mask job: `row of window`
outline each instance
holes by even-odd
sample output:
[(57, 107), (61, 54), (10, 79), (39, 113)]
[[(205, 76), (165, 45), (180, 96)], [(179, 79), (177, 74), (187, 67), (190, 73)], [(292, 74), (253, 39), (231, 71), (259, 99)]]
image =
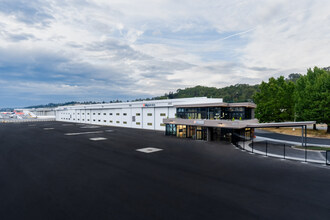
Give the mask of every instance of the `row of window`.
[[(166, 113), (160, 113), (160, 116), (166, 116)], [(147, 116), (152, 116), (152, 113), (147, 113)], [(140, 113), (136, 113), (136, 116), (140, 116), (141, 114)], [(127, 113), (123, 113), (124, 116), (127, 116)], [(113, 115), (113, 113), (109, 113), (109, 115)], [(116, 113), (116, 115), (120, 115), (120, 113)], [(64, 114), (70, 114), (68, 113), (61, 113)], [(96, 113), (93, 113), (93, 115), (96, 115)], [(101, 115), (101, 113), (98, 113), (98, 115)], [(103, 113), (103, 115), (106, 115), (106, 113)], [(88, 112), (87, 115), (90, 115)], [(77, 113), (78, 115), (81, 113)], [(75, 115), (75, 113), (72, 114)], [(81, 114), (84, 115), (84, 113)]]
[[(68, 118), (60, 118), (63, 120), (71, 120)], [(150, 123), (147, 123), (148, 126), (152, 126), (154, 124)], [(136, 125), (141, 125), (141, 124), (140, 122), (136, 122)], [(127, 121), (123, 121), (123, 124), (127, 124)], [(165, 124), (161, 123), (160, 126), (165, 126)], [(109, 123), (113, 123), (113, 121), (111, 120), (109, 120)], [(116, 121), (117, 124), (120, 124), (120, 121)], [(103, 120), (104, 123), (108, 122), (106, 121), (108, 120)], [(93, 119), (93, 122), (96, 122), (96, 119)], [(98, 120), (98, 122), (101, 122), (101, 120)], [(87, 121), (90, 121), (88, 118)], [(81, 119), (77, 119), (78, 121)], [(74, 117), (73, 120), (75, 120)], [(84, 119), (81, 120), (84, 121)]]

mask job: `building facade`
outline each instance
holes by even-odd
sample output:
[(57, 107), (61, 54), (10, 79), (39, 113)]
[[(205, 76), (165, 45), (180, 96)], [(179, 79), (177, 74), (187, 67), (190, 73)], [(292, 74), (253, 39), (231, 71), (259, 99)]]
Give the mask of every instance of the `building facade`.
[(240, 136), (249, 137), (253, 136), (253, 129), (247, 127), (248, 125), (258, 123), (258, 120), (254, 119), (254, 110), (256, 106), (254, 103), (225, 103), (205, 103), (176, 105), (177, 112), (175, 118), (164, 119), (164, 124), (166, 124), (166, 129), (165, 134), (169, 136), (175, 136), (183, 138), (190, 138), (198, 140), (207, 140), (209, 141), (216, 140), (230, 139), (233, 134)]
[(114, 126), (136, 128), (165, 131), (166, 126), (163, 121), (164, 119), (175, 118), (177, 113), (177, 106), (185, 105), (204, 104), (215, 105), (223, 102), (223, 100), (203, 97), (198, 97), (196, 98), (170, 99), (162, 100), (156, 100), (137, 102), (114, 103), (104, 104), (81, 105), (71, 106), (64, 106), (56, 108), (56, 120), (58, 121), (80, 123)]

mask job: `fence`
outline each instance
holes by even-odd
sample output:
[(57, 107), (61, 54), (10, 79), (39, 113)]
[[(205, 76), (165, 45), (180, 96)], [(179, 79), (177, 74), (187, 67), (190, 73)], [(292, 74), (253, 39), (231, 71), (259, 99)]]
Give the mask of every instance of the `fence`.
[(278, 158), (282, 159), (295, 160), (305, 162), (309, 162), (330, 165), (330, 150), (319, 150), (321, 151), (308, 150), (306, 146), (302, 147), (301, 145), (294, 145), (281, 142), (260, 140), (256, 141), (255, 139), (248, 138), (236, 134), (232, 134), (232, 142), (235, 146), (240, 148), (248, 152), (259, 154), (264, 156)]
[(48, 118), (46, 119), (4, 119), (0, 120), (0, 123), (18, 123), (33, 122), (41, 122), (52, 121), (56, 121), (56, 119), (54, 118)]

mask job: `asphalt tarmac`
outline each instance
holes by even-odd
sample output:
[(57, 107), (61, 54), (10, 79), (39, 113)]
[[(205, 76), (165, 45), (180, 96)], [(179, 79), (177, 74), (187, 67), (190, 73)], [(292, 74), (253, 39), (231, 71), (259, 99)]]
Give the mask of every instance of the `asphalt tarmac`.
[[(0, 124), (0, 219), (43, 219), (145, 219), (260, 219), (330, 219), (330, 167), (276, 159), (254, 155), (239, 150), (229, 143), (223, 142), (208, 142), (164, 136), (163, 132), (134, 129), (53, 122), (35, 122), (37, 123)], [(136, 150), (150, 147), (147, 154)], [(161, 149), (152, 153), (152, 148)]]

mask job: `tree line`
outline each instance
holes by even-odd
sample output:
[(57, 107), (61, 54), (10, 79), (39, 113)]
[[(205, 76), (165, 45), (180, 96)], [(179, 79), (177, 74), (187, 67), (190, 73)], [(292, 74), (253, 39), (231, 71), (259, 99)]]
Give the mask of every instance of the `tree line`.
[(237, 84), (221, 88), (201, 86), (199, 85), (194, 87), (176, 90), (176, 92), (172, 92), (166, 93), (162, 96), (156, 97), (153, 99), (166, 99), (183, 98), (198, 97), (219, 98), (223, 98), (224, 102), (253, 102), (253, 96), (259, 89), (259, 85)]
[(325, 69), (315, 67), (312, 69), (308, 69), (306, 75), (296, 76), (295, 75), (294, 80), (285, 80), (283, 76), (276, 79), (272, 77), (268, 82), (262, 82), (259, 87), (259, 91), (252, 97), (257, 106), (255, 113), (256, 118), (258, 118), (260, 122), (273, 122), (296, 121), (316, 121), (316, 123), (324, 123), (328, 125), (327, 133), (330, 133), (330, 72)]

